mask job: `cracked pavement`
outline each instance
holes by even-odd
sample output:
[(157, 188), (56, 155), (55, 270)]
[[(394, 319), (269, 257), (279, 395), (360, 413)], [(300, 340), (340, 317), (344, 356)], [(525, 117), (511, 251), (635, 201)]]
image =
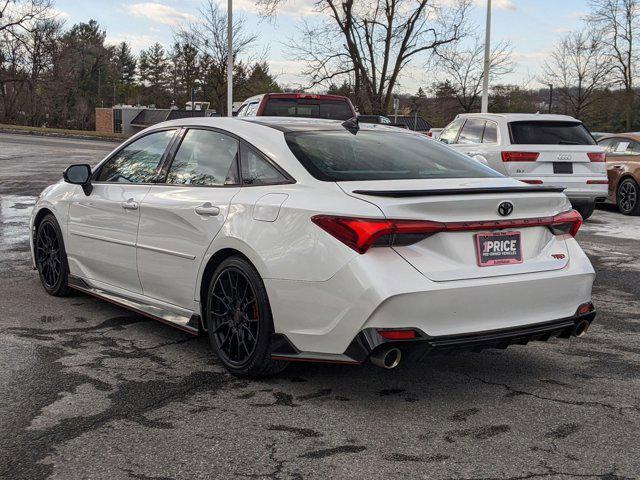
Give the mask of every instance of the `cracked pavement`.
[(26, 227), (29, 211), (40, 189), (59, 178), (65, 165), (85, 161), (93, 164), (115, 147), (114, 143), (0, 134), (0, 286), (0, 479), (235, 479), (416, 478), (433, 479), (640, 478), (640, 250), (640, 218), (625, 218), (609, 206), (597, 211), (578, 236), (598, 271), (593, 297), (600, 314), (585, 338), (510, 347), (506, 350), (432, 357), (420, 365), (404, 364), (392, 372), (366, 366), (296, 365), (276, 378), (260, 381), (239, 380), (227, 374), (211, 354), (206, 338), (196, 338), (80, 293), (68, 298), (47, 297), (30, 267)]

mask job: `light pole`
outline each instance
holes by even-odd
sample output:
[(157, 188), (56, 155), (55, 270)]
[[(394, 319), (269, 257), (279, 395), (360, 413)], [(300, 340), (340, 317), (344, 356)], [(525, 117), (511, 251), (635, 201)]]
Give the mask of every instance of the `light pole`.
[(488, 95), (489, 81), (490, 59), (490, 41), (491, 19), (491, 0), (487, 0), (487, 9), (486, 20), (484, 54), (483, 88), (482, 90), (481, 109), (482, 113), (488, 113)]
[(227, 70), (227, 116), (232, 118), (233, 114), (232, 110), (233, 104), (233, 51), (232, 32), (233, 34), (232, 15), (232, 0), (228, 0), (228, 10), (227, 39), (228, 47)]

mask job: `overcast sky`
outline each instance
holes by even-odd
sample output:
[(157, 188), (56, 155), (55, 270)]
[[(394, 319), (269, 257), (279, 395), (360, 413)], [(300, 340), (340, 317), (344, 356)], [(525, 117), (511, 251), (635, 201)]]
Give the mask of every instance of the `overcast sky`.
[[(542, 63), (552, 49), (554, 42), (565, 32), (579, 26), (581, 17), (587, 13), (587, 0), (493, 0), (493, 12), (492, 41), (509, 40), (513, 45), (516, 70), (507, 80), (519, 84), (530, 81), (530, 86), (538, 85), (535, 79), (540, 72)], [(94, 0), (56, 0), (56, 8), (69, 26), (77, 22), (95, 19), (107, 30), (109, 42), (116, 43), (126, 39), (136, 52), (158, 41), (167, 46), (171, 44), (174, 31), (181, 22), (197, 19), (201, 0), (156, 0), (152, 1)], [(303, 18), (312, 18), (314, 0), (288, 0), (275, 22), (266, 22), (257, 15), (253, 0), (234, 0), (235, 11), (246, 17), (248, 30), (259, 35), (258, 51), (264, 52), (271, 69), (281, 84), (296, 85), (305, 83), (300, 74), (303, 66), (290, 58), (283, 43), (296, 35), (298, 26)], [(401, 90), (413, 94), (419, 86), (428, 87), (434, 80), (434, 74), (419, 62), (415, 62), (402, 80)], [(476, 0), (471, 20), (483, 31), (486, 0)], [(225, 9), (227, 0), (217, 0)]]

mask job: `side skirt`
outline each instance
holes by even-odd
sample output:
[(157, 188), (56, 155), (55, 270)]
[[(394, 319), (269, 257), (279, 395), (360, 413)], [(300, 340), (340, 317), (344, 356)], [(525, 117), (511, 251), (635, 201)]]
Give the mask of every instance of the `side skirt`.
[(81, 278), (70, 275), (68, 283), (69, 287), (96, 297), (139, 314), (166, 324), (195, 336), (199, 335), (200, 329), (200, 316), (189, 311), (178, 312), (169, 309), (166, 305), (158, 303), (154, 304), (149, 303), (142, 298), (137, 298), (132, 295), (127, 295), (106, 290), (92, 285), (88, 282)]

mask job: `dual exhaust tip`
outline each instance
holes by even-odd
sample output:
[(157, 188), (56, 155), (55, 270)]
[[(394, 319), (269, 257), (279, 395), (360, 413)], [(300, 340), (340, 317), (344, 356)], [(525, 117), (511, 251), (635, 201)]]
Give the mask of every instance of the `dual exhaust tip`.
[[(372, 353), (369, 360), (376, 366), (386, 369), (394, 369), (399, 365), (402, 359), (402, 353), (400, 349), (396, 347), (390, 347), (386, 348), (382, 348)], [(575, 324), (572, 334), (577, 337), (581, 337), (586, 334), (590, 326), (590, 322), (586, 320), (581, 320)]]

